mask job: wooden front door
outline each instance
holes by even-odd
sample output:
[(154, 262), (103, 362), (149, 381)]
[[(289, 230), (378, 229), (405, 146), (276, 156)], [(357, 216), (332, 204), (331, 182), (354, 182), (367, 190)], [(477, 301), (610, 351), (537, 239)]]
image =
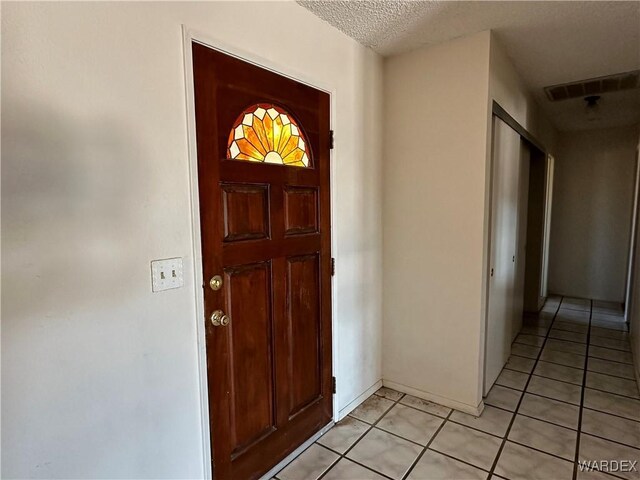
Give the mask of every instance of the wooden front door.
[(260, 477), (332, 419), (331, 334), (330, 174), (329, 165), (330, 132), (329, 117), (329, 94), (193, 42), (193, 58), (201, 232), (203, 263), (206, 343), (213, 470), (215, 479), (247, 479)]

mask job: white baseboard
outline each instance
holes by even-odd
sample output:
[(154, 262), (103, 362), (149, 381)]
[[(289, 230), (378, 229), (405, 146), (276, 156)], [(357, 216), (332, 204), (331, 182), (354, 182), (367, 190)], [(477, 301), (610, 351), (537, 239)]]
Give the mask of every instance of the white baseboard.
[(337, 422), (345, 417), (362, 403), (374, 393), (382, 386), (382, 380), (379, 380), (370, 387), (363, 393), (340, 410), (337, 414), (335, 421)]
[(482, 400), (479, 405), (475, 406), (466, 404), (444, 397), (428, 392), (423, 391), (388, 380), (383, 380), (382, 383), (384, 386), (398, 391), (407, 394), (429, 401), (475, 416), (480, 416), (484, 408), (484, 404)]
[(295, 450), (263, 476), (262, 476), (260, 480), (269, 480), (273, 478), (276, 474), (290, 463), (296, 458), (305, 450), (309, 447), (319, 438), (335, 424), (332, 420), (331, 422), (307, 440), (302, 444)]

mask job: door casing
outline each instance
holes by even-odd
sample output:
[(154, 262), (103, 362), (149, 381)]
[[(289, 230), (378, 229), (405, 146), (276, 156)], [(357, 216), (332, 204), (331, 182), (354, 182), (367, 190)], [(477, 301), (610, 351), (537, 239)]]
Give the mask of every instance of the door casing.
[[(203, 285), (201, 233), (200, 226), (200, 209), (198, 179), (198, 169), (195, 116), (195, 108), (192, 53), (191, 44), (195, 42), (283, 76), (330, 94), (330, 127), (334, 130), (336, 105), (336, 90), (322, 81), (300, 73), (291, 68), (229, 44), (209, 35), (190, 28), (182, 24), (188, 144), (189, 176), (191, 214), (190, 218), (192, 249), (191, 262), (186, 262), (186, 269), (191, 268), (193, 276), (195, 319), (197, 334), (197, 362), (200, 398), (201, 430), (203, 457), (203, 474), (206, 479), (212, 479), (210, 431), (209, 422), (206, 345), (204, 322), (204, 298), (203, 291), (199, 286)], [(334, 377), (338, 375), (339, 355), (337, 345), (336, 325), (337, 313), (336, 309), (338, 294), (337, 289), (332, 288), (331, 321), (333, 334), (332, 339), (332, 373)], [(336, 185), (335, 180), (336, 173), (333, 167), (337, 149), (333, 147), (330, 151), (330, 180), (332, 187), (330, 191), (331, 204), (335, 205)], [(338, 251), (336, 239), (337, 235), (333, 233), (331, 237), (331, 248), (334, 258), (338, 256)], [(335, 207), (330, 210), (332, 232), (336, 233)], [(337, 395), (333, 395), (333, 419), (335, 422), (338, 409)], [(331, 283), (333, 288), (335, 277), (331, 277)]]

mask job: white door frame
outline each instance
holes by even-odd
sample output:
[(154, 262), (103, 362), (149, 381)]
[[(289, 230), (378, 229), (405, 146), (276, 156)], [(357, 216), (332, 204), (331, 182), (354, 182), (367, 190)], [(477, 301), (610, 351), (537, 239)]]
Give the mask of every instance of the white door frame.
[(546, 164), (546, 178), (545, 193), (544, 220), (543, 249), (542, 268), (541, 272), (542, 278), (539, 296), (546, 298), (548, 295), (548, 275), (549, 265), (550, 243), (551, 222), (552, 210), (553, 190), (555, 159), (551, 154), (547, 154)]
[(632, 289), (634, 283), (640, 281), (640, 279), (634, 277), (634, 270), (635, 262), (639, 260), (635, 257), (636, 244), (638, 237), (637, 233), (638, 227), (638, 213), (640, 198), (640, 143), (636, 149), (636, 165), (632, 212), (630, 239), (629, 245), (628, 264), (625, 300), (625, 312), (624, 314), (626, 323), (630, 321), (629, 315), (632, 302)]
[[(204, 465), (203, 470), (206, 479), (212, 479), (210, 433), (209, 423), (206, 346), (204, 323), (204, 296), (200, 286), (204, 283), (202, 269), (202, 258), (198, 180), (196, 135), (192, 51), (192, 42), (196, 42), (218, 51), (325, 92), (330, 95), (330, 128), (334, 130), (337, 94), (334, 88), (317, 79), (311, 78), (286, 66), (236, 47), (209, 35), (190, 28), (182, 24), (188, 145), (191, 223), (191, 228), (196, 320), (198, 351), (198, 370), (200, 394), (201, 425), (203, 456)], [(335, 375), (338, 358), (336, 327), (336, 309), (338, 292), (333, 288), (335, 277), (332, 277), (332, 375)], [(332, 167), (336, 155), (337, 147), (330, 151), (330, 171), (331, 225), (335, 225), (334, 211), (335, 199), (335, 173)], [(333, 419), (335, 420), (338, 410), (337, 395), (333, 395)], [(331, 236), (332, 257), (337, 255), (335, 235)]]

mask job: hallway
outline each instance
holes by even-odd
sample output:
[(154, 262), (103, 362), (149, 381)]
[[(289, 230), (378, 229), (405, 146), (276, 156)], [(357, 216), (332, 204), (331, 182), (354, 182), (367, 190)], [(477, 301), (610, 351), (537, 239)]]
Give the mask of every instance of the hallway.
[[(634, 376), (627, 329), (620, 305), (574, 298), (550, 297), (538, 315), (525, 317), (522, 330), (514, 342), (510, 359), (486, 398), (484, 412), (478, 418), (385, 388), (379, 390), (275, 476), (278, 480), (329, 479), (468, 479), (504, 478), (509, 480), (528, 479), (587, 479), (640, 478), (635, 461), (640, 460), (640, 397)], [(620, 462), (619, 470), (609, 474), (581, 471), (576, 461), (615, 460)]]

